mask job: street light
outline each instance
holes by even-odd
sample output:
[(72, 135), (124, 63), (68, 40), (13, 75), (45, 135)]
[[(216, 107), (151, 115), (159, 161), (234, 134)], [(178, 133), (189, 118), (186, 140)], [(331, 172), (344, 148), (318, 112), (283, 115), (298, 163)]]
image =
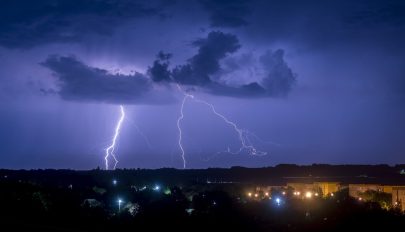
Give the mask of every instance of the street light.
[(118, 210), (120, 213), (121, 204), (123, 203), (122, 199), (118, 199)]

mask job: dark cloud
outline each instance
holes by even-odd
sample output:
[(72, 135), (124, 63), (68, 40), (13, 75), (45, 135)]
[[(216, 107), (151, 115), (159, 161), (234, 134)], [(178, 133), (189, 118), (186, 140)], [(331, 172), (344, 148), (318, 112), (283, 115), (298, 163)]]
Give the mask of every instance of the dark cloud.
[(146, 5), (144, 1), (122, 0), (43, 0), (39, 1), (21, 0), (4, 0), (0, 2), (0, 45), (8, 47), (28, 47), (55, 42), (63, 42), (78, 41), (92, 33), (108, 35), (112, 33), (113, 29), (118, 25), (132, 18), (141, 17), (160, 14), (161, 11), (158, 3), (153, 6), (152, 4)]
[(148, 68), (148, 73), (152, 80), (156, 82), (163, 82), (161, 81), (170, 82), (171, 80), (171, 73), (168, 68), (170, 64), (169, 60), (172, 56), (171, 54), (160, 51), (156, 57), (157, 59), (154, 61), (152, 66)]
[(88, 66), (79, 61), (74, 57), (62, 57), (53, 55), (41, 64), (50, 69), (58, 79), (57, 83), (60, 89), (56, 92), (65, 100), (99, 102), (119, 104), (157, 104), (163, 102), (160, 96), (153, 96), (151, 92), (153, 88), (149, 79), (140, 73), (136, 73), (128, 75), (116, 74), (112, 74), (105, 70)]
[(175, 81), (182, 84), (195, 85), (205, 85), (211, 82), (210, 76), (220, 70), (220, 66), (219, 61), (224, 58), (229, 54), (236, 52), (240, 47), (239, 41), (235, 35), (225, 33), (218, 31), (213, 31), (208, 34), (207, 38), (202, 38), (193, 42), (192, 45), (198, 47), (198, 53), (190, 59), (187, 64), (175, 67), (172, 74)]
[(286, 96), (290, 91), (292, 87), (296, 80), (296, 74), (293, 73), (291, 69), (285, 61), (284, 58), (284, 50), (279, 49), (273, 52), (268, 50), (264, 55), (260, 57), (260, 61), (261, 61), (266, 71), (267, 76), (263, 79), (262, 84), (266, 90), (268, 95), (275, 96)]
[[(222, 70), (220, 63), (226, 56), (235, 52), (241, 47), (236, 36), (217, 31), (208, 33), (207, 38), (199, 39), (193, 42), (192, 45), (198, 47), (198, 53), (188, 60), (187, 64), (177, 66), (172, 70), (169, 69), (169, 60), (172, 55), (160, 51), (157, 58), (154, 62), (152, 67), (149, 67), (148, 72), (154, 82), (175, 82), (184, 85), (196, 86), (200, 87), (205, 91), (212, 94), (235, 97), (263, 97), (267, 96), (278, 97), (287, 96), (296, 80), (296, 74), (294, 74), (284, 59), (284, 50), (268, 51), (260, 58), (265, 74), (260, 83), (256, 82), (251, 82), (238, 86), (232, 86), (222, 83), (221, 78), (221, 74), (225, 73), (231, 76), (233, 71), (243, 67), (243, 65), (234, 63), (231, 65), (233, 70)], [(213, 75), (217, 77), (215, 81), (211, 77)]]
[(235, 79), (240, 78), (240, 74), (233, 75), (239, 68), (244, 68), (242, 64), (233, 65), (233, 70), (222, 70), (221, 61), (229, 55), (237, 51), (241, 46), (236, 36), (218, 31), (212, 31), (204, 38), (193, 41), (191, 45), (198, 48), (197, 54), (193, 56), (183, 65), (177, 65), (173, 69), (169, 68), (172, 54), (159, 52), (154, 63), (147, 69), (147, 74), (135, 73), (125, 75), (112, 73), (103, 69), (91, 67), (81, 62), (74, 57), (50, 56), (42, 65), (50, 69), (58, 79), (59, 90), (40, 90), (45, 94), (59, 94), (64, 100), (90, 101), (123, 104), (152, 104), (164, 102), (161, 92), (152, 91), (161, 86), (156, 83), (175, 83), (197, 87), (196, 89), (215, 95), (245, 98), (268, 97), (282, 97), (288, 94), (296, 80), (296, 76), (285, 61), (283, 50), (267, 51), (259, 60), (263, 69), (262, 76), (245, 79), (245, 83), (237, 85), (230, 85), (222, 78), (223, 73)]
[(246, 0), (231, 0), (233, 1), (225, 0), (199, 0), (203, 6), (210, 14), (211, 26), (216, 27), (237, 27), (247, 25), (247, 20), (244, 18), (250, 14), (250, 2)]

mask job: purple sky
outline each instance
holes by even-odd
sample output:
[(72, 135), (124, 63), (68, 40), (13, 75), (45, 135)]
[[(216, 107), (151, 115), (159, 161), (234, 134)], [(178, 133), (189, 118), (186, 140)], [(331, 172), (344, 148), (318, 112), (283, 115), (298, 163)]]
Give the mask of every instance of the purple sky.
[(179, 135), (176, 125), (184, 95), (176, 88), (177, 84), (189, 94), (213, 104), (216, 110), (243, 129), (257, 135), (248, 137), (255, 148), (268, 154), (264, 156), (252, 156), (247, 148), (238, 154), (231, 154), (223, 151), (237, 151), (241, 145), (235, 130), (214, 114), (206, 105), (191, 101), (186, 102), (182, 121), (183, 143), (188, 168), (243, 166), (258, 167), (286, 163), (308, 164), (315, 163), (385, 163), (392, 164), (405, 162), (405, 18), (405, 3), (401, 1), (286, 1), (245, 0), (225, 1), (202, 1), (58, 0), (30, 1), (26, 0), (0, 1), (0, 168), (66, 168), (77, 169), (104, 168), (105, 148), (109, 146), (120, 114), (119, 105), (124, 105), (127, 114), (117, 141), (116, 153), (119, 168), (134, 168), (183, 167), (178, 141)]

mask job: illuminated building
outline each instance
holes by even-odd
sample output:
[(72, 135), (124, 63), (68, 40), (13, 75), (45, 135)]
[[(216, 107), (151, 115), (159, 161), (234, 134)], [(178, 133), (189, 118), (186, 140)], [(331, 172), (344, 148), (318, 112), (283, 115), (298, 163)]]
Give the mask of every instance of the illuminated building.
[(326, 196), (336, 192), (340, 190), (340, 186), (341, 187), (339, 182), (314, 182), (314, 188), (316, 192), (320, 192), (324, 195), (322, 196)]
[(398, 207), (403, 211), (405, 211), (405, 186), (393, 186), (392, 189), (392, 202), (393, 206)]
[(382, 192), (384, 191), (384, 187), (382, 185), (376, 184), (349, 184), (349, 196), (356, 198), (356, 199), (360, 197), (359, 194), (368, 191), (373, 191)]
[(304, 197), (305, 193), (308, 192), (314, 192), (314, 186), (313, 184), (303, 183), (287, 183), (287, 187), (290, 189), (294, 190), (293, 194), (298, 197)]

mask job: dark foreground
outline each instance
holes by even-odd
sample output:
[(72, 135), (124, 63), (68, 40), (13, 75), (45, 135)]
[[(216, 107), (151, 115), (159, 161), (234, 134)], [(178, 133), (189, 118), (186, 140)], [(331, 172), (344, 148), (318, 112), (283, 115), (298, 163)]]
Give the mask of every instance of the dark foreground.
[[(194, 177), (182, 182), (180, 177), (174, 181), (166, 180), (168, 175), (162, 175), (161, 170), (151, 171), (140, 180), (138, 175), (127, 173), (132, 171), (120, 171), (108, 172), (97, 170), (89, 172), (59, 171), (14, 171), (0, 170), (0, 215), (1, 231), (135, 231), (139, 230), (184, 231), (344, 231), (390, 230), (401, 231), (405, 226), (405, 215), (396, 208), (382, 209), (378, 203), (361, 201), (349, 197), (347, 190), (342, 190), (330, 197), (318, 197), (307, 200), (297, 199), (287, 193), (283, 196), (274, 191), (268, 198), (252, 199), (246, 196), (245, 188), (256, 183), (225, 180), (215, 182), (198, 180)], [(204, 175), (199, 179), (207, 179)], [(175, 172), (181, 175), (181, 170)]]

